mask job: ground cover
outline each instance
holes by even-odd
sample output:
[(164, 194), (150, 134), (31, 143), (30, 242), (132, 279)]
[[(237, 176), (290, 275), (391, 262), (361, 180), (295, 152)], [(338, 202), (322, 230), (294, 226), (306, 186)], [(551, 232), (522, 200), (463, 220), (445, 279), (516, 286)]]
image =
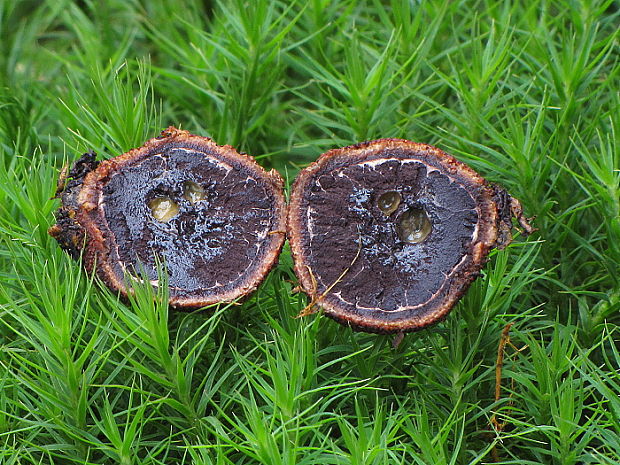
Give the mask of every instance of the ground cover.
[[(620, 126), (619, 3), (614, 1), (484, 1), (346, 0), (276, 1), (0, 0), (0, 463), (120, 464), (349, 464), (469, 464), (482, 463), (615, 464), (620, 462), (620, 317), (620, 157), (617, 132)], [(394, 349), (393, 337), (356, 333), (318, 315), (293, 319), (309, 302), (297, 293), (289, 250), (256, 294), (245, 303), (190, 313), (171, 312), (148, 288), (137, 288), (135, 300), (125, 305), (80, 270), (46, 233), (59, 202), (52, 198), (61, 166), (91, 149), (104, 159), (136, 147), (171, 123), (256, 156), (263, 167), (276, 169), (290, 182), (299, 170), (327, 149), (381, 137), (400, 137), (436, 145), (465, 162), (521, 200), (539, 232), (493, 254), (486, 270), (443, 324), (408, 336)]]

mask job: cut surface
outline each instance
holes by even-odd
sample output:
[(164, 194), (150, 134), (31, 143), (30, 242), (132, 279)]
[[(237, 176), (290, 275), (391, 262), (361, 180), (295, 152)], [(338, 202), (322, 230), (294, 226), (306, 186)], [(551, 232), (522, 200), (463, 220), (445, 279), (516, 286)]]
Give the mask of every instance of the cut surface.
[(84, 263), (88, 269), (96, 268), (97, 273), (110, 288), (127, 294), (127, 279), (134, 279), (140, 270), (144, 270), (154, 285), (157, 279), (157, 261), (164, 263), (168, 273), (171, 305), (181, 307), (197, 307), (239, 298), (254, 290), (275, 263), (284, 241), (285, 211), (281, 177), (275, 172), (266, 173), (251, 157), (237, 153), (232, 147), (217, 145), (208, 139), (170, 128), (162, 137), (148, 141), (144, 146), (102, 163), (83, 177), (74, 188), (65, 190), (57, 227), (52, 228), (52, 235), (61, 237), (60, 243), (76, 243), (63, 237), (70, 233), (66, 217), (72, 217), (84, 234)]
[(438, 321), (446, 315), (481, 269), (490, 249), (497, 245), (498, 227), (508, 220), (498, 212), (495, 189), (469, 167), (436, 148), (403, 140), (383, 139), (327, 152), (298, 176), (292, 191), (289, 210), (288, 231), (297, 275), (303, 288), (328, 316), (361, 330), (376, 332), (395, 332), (416, 330)]

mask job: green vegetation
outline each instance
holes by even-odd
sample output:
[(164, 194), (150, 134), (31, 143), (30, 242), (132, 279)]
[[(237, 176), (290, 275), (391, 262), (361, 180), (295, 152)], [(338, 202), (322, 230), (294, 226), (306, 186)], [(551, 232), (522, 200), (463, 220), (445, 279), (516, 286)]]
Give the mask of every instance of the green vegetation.
[[(215, 1), (183, 0), (0, 0), (0, 464), (451, 464), (620, 464), (620, 113), (619, 2), (611, 0), (451, 1), (381, 0), (227, 0)], [(260, 290), (242, 305), (189, 313), (171, 312), (150, 289), (138, 289), (131, 305), (124, 305), (80, 270), (46, 233), (59, 202), (52, 199), (60, 167), (92, 149), (104, 159), (138, 146), (170, 123), (255, 155), (264, 166), (278, 169), (288, 180), (325, 150), (373, 138), (401, 137), (442, 147), (518, 197), (540, 232), (493, 254), (488, 267), (446, 321), (431, 329), (409, 335), (394, 349), (391, 337), (356, 333), (318, 315), (294, 319), (308, 301), (297, 293), (288, 251)], [(503, 329), (512, 323), (505, 348), (501, 392), (496, 401), (496, 360)]]

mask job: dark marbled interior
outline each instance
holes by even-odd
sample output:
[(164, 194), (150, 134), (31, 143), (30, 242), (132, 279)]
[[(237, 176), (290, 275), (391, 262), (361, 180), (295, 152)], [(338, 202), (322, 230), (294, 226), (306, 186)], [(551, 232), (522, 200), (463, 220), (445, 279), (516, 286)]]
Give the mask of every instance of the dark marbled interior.
[[(319, 295), (335, 283), (346, 268), (351, 268), (337, 285), (331, 289), (330, 298), (336, 297), (353, 309), (368, 308), (379, 308), (385, 311), (395, 311), (400, 308), (419, 305), (429, 300), (440, 288), (449, 273), (468, 252), (478, 218), (475, 201), (463, 186), (448, 176), (418, 161), (392, 160), (381, 162), (374, 162), (332, 167), (318, 172), (309, 185), (304, 200), (303, 210), (307, 211), (306, 222), (307, 230), (303, 236), (304, 247), (308, 252), (308, 261), (317, 281)], [(399, 237), (397, 225), (404, 211), (415, 208), (423, 208), (432, 224), (431, 234), (423, 241), (415, 244), (404, 243)], [(397, 210), (387, 217), (378, 207), (377, 200), (384, 193), (390, 191), (400, 192), (402, 200)]]
[[(259, 265), (264, 249), (265, 240), (274, 220), (274, 197), (261, 180), (244, 165), (232, 162), (226, 165), (194, 149), (170, 148), (124, 168), (111, 176), (103, 190), (106, 220), (116, 242), (118, 258), (130, 273), (141, 263), (152, 280), (157, 278), (155, 257), (159, 257), (167, 267), (171, 289), (183, 295), (207, 291), (222, 292), (234, 288), (236, 283)], [(149, 200), (163, 196), (172, 199), (179, 207), (179, 213), (167, 222), (156, 221), (148, 205)], [(187, 180), (204, 188), (204, 199), (192, 204), (183, 194), (183, 185)]]

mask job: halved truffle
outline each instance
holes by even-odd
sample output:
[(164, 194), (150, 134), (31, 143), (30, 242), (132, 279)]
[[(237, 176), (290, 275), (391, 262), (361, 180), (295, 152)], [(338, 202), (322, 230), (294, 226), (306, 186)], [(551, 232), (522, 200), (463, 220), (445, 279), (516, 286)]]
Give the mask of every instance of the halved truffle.
[(48, 231), (75, 258), (82, 253), (84, 265), (88, 271), (94, 271), (109, 288), (126, 296), (128, 291), (128, 279), (138, 279), (142, 270), (146, 271), (153, 285), (157, 284), (157, 263), (164, 263), (168, 273), (171, 306), (185, 308), (195, 308), (240, 298), (255, 290), (276, 262), (285, 238), (286, 214), (282, 177), (274, 171), (267, 172), (248, 155), (240, 154), (231, 146), (218, 146), (212, 140), (170, 127), (158, 138), (151, 139), (143, 146), (111, 159), (98, 163), (91, 152), (78, 160), (69, 174), (69, 180), (61, 191), (62, 204), (57, 214), (57, 224)]
[(533, 230), (522, 215), (520, 204), (502, 189), (489, 183), (469, 167), (435, 147), (398, 139), (381, 139), (327, 152), (299, 174), (292, 189), (288, 219), (288, 234), (294, 261), (294, 268), (302, 289), (311, 296), (311, 303), (322, 307), (326, 315), (357, 330), (382, 333), (415, 331), (437, 322), (444, 318), (478, 275), (492, 248), (504, 246), (511, 239), (512, 217), (516, 217), (528, 234)]

